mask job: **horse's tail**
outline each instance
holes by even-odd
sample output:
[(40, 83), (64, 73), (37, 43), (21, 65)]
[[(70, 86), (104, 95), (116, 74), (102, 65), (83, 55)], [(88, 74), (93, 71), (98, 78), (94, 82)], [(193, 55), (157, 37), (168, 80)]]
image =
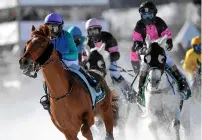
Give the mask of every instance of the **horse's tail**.
[(117, 98), (119, 98), (115, 90), (111, 91), (111, 93), (112, 97), (111, 95), (112, 99), (112, 106), (113, 114), (114, 122), (114, 126), (116, 126), (119, 118), (119, 110), (118, 101), (119, 99)]

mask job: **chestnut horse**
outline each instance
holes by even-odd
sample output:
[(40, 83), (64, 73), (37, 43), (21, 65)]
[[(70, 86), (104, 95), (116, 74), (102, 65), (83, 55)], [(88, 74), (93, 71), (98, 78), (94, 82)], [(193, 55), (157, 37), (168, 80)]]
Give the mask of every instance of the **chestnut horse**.
[[(90, 94), (88, 90), (84, 84), (78, 78), (75, 74), (69, 70), (65, 70), (63, 64), (60, 59), (60, 55), (59, 54), (54, 47), (50, 42), (50, 33), (49, 28), (45, 25), (41, 25), (37, 31), (33, 25), (32, 27), (31, 34), (31, 38), (26, 44), (26, 48), (24, 53), (21, 57), (19, 61), (20, 67), (23, 71), (26, 71), (26, 75), (30, 75), (34, 70), (38, 71), (41, 67), (42, 72), (50, 94), (50, 98), (51, 118), (54, 124), (65, 136), (67, 140), (78, 140), (77, 135), (80, 130), (82, 135), (89, 140), (93, 140), (92, 134), (90, 129), (94, 122), (94, 118), (95, 114), (92, 108), (92, 103)], [(106, 130), (106, 140), (113, 140), (113, 122), (112, 101), (112, 96), (108, 87), (106, 83), (102, 81), (101, 85), (104, 90), (106, 94), (105, 98), (96, 104), (95, 112), (100, 115), (104, 122)], [(29, 68), (33, 66), (38, 66), (31, 69)], [(99, 77), (100, 80), (103, 77)]]

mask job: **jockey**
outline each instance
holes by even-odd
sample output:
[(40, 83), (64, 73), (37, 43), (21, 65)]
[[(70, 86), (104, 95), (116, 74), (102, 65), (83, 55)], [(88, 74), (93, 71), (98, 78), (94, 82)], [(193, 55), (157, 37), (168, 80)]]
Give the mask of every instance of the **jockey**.
[(68, 30), (69, 33), (72, 34), (72, 35), (74, 39), (74, 41), (76, 45), (78, 53), (79, 60), (79, 64), (82, 60), (82, 54), (83, 44), (86, 38), (83, 36), (82, 37), (82, 32), (81, 31), (78, 27), (74, 26), (71, 26)]
[(117, 60), (119, 60), (120, 56), (120, 52), (119, 52), (117, 40), (115, 39), (111, 33), (104, 31), (102, 31), (102, 27), (100, 23), (96, 18), (92, 18), (87, 21), (85, 26), (87, 31), (87, 45), (91, 48), (97, 47), (101, 47), (103, 42), (104, 43), (106, 44), (105, 50), (109, 52), (110, 53), (110, 57), (111, 65), (109, 69), (113, 69), (113, 71), (110, 71), (111, 76), (115, 81), (121, 85), (126, 92), (131, 92), (133, 95), (133, 90), (128, 84), (125, 79), (124, 79), (120, 73), (119, 69), (117, 67)]
[[(74, 40), (71, 34), (63, 29), (63, 26), (64, 22), (62, 18), (59, 14), (54, 13), (50, 13), (52, 14), (49, 14), (45, 17), (44, 24), (48, 26), (51, 32), (51, 42), (55, 47), (57, 51), (61, 53), (61, 57), (62, 61), (66, 66), (79, 71), (85, 76), (91, 86), (95, 88), (96, 92), (100, 91), (100, 87), (98, 85), (97, 81), (90, 75), (83, 70), (78, 64), (78, 54), (76, 46), (74, 42)], [(44, 108), (48, 110), (49, 108), (50, 103), (49, 102), (48, 95), (46, 95), (41, 98), (41, 101), (40, 101)], [(47, 90), (45, 87), (45, 91), (47, 91)], [(46, 87), (46, 85), (44, 86)]]
[[(141, 4), (139, 8), (139, 12), (141, 16), (141, 18), (137, 23), (134, 29), (133, 34), (133, 39), (134, 43), (132, 47), (131, 58), (131, 62), (134, 68), (135, 66), (134, 60), (136, 61), (137, 56), (136, 52), (140, 50), (143, 46), (145, 43), (146, 34), (147, 36), (148, 34), (151, 40), (155, 40), (166, 35), (168, 36), (166, 43), (167, 44), (166, 48), (169, 52), (171, 50), (173, 46), (171, 33), (165, 22), (159, 17), (156, 16), (157, 12), (157, 9), (153, 2), (146, 1)], [(182, 91), (187, 91), (187, 98), (189, 98), (191, 93), (190, 89), (187, 82), (185, 78), (179, 71), (176, 66), (171, 59), (167, 53), (166, 56), (167, 57), (166, 62), (167, 66), (168, 64), (169, 70), (177, 81), (179, 86), (179, 90)], [(144, 62), (143, 65), (140, 70), (139, 89), (138, 94), (139, 98), (141, 98), (142, 92), (142, 88), (144, 84), (146, 78), (148, 67)]]
[(196, 73), (200, 74), (200, 67), (202, 67), (197, 65), (200, 65), (202, 57), (201, 52), (201, 44), (202, 38), (198, 36), (197, 36), (195, 37), (191, 40), (191, 46), (192, 48), (187, 51), (186, 54), (183, 66), (183, 70), (184, 69), (186, 73), (193, 75), (198, 74)]

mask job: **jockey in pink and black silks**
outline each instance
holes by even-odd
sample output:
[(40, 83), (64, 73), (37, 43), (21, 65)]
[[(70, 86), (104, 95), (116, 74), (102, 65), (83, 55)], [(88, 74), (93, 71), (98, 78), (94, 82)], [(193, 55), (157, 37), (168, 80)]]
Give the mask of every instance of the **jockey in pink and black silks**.
[(112, 34), (106, 31), (102, 31), (102, 26), (99, 21), (99, 20), (95, 18), (91, 18), (93, 19), (89, 19), (86, 23), (87, 37), (87, 44), (90, 48), (101, 47), (104, 42), (105, 44), (105, 50), (109, 52), (110, 56), (110, 69), (109, 67), (111, 77), (114, 81), (118, 83), (119, 87), (120, 85), (122, 89), (128, 92), (134, 92), (132, 88), (130, 88), (130, 87), (124, 78), (121, 74), (120, 71), (117, 66), (117, 62), (120, 58), (119, 46), (118, 45), (117, 41)]
[[(141, 16), (141, 18), (137, 23), (134, 29), (132, 38), (134, 42), (133, 46), (132, 47), (131, 54), (130, 56), (132, 65), (135, 72), (136, 72), (140, 71), (139, 88), (139, 95), (141, 95), (143, 86), (146, 78), (148, 68), (147, 64), (143, 63), (144, 64), (140, 65), (139, 54), (137, 53), (144, 45), (146, 36), (149, 36), (151, 40), (155, 40), (166, 35), (167, 35), (168, 38), (166, 42), (166, 50), (169, 51), (173, 48), (172, 37), (171, 31), (170, 30), (166, 24), (161, 18), (156, 16), (157, 12), (157, 7), (152, 3), (154, 2), (146, 1), (141, 4), (139, 8), (139, 12)], [(184, 77), (179, 71), (174, 63), (167, 53), (166, 55), (166, 64), (171, 72), (173, 76), (177, 81), (179, 85), (179, 90), (184, 91), (188, 85), (185, 78)], [(191, 97), (187, 94), (187, 98)]]
[(172, 35), (169, 28), (168, 28), (166, 24), (161, 18), (156, 16), (157, 12), (157, 9), (155, 5), (151, 2), (146, 2), (142, 3), (139, 9), (139, 12), (141, 16), (141, 18), (137, 23), (134, 29), (132, 38), (134, 42), (132, 49), (131, 56), (130, 55), (131, 59), (132, 65), (135, 71), (139, 71), (140, 65), (138, 52), (135, 52), (142, 48), (145, 42), (145, 38), (148, 34), (151, 40), (155, 40), (162, 36), (167, 35), (169, 39), (167, 41), (168, 46), (168, 50), (171, 50), (173, 46), (172, 39)]

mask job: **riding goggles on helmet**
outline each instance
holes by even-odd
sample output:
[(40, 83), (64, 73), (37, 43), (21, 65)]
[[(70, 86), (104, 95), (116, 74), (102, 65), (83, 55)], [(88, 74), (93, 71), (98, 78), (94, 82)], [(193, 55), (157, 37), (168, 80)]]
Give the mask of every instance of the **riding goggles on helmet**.
[(141, 15), (143, 19), (152, 19), (153, 17), (153, 13), (142, 13)]
[(59, 30), (59, 25), (57, 24), (47, 24), (49, 28), (52, 33), (57, 33)]
[(201, 49), (201, 45), (199, 44), (197, 45), (195, 45), (193, 46), (196, 51), (200, 51)]

